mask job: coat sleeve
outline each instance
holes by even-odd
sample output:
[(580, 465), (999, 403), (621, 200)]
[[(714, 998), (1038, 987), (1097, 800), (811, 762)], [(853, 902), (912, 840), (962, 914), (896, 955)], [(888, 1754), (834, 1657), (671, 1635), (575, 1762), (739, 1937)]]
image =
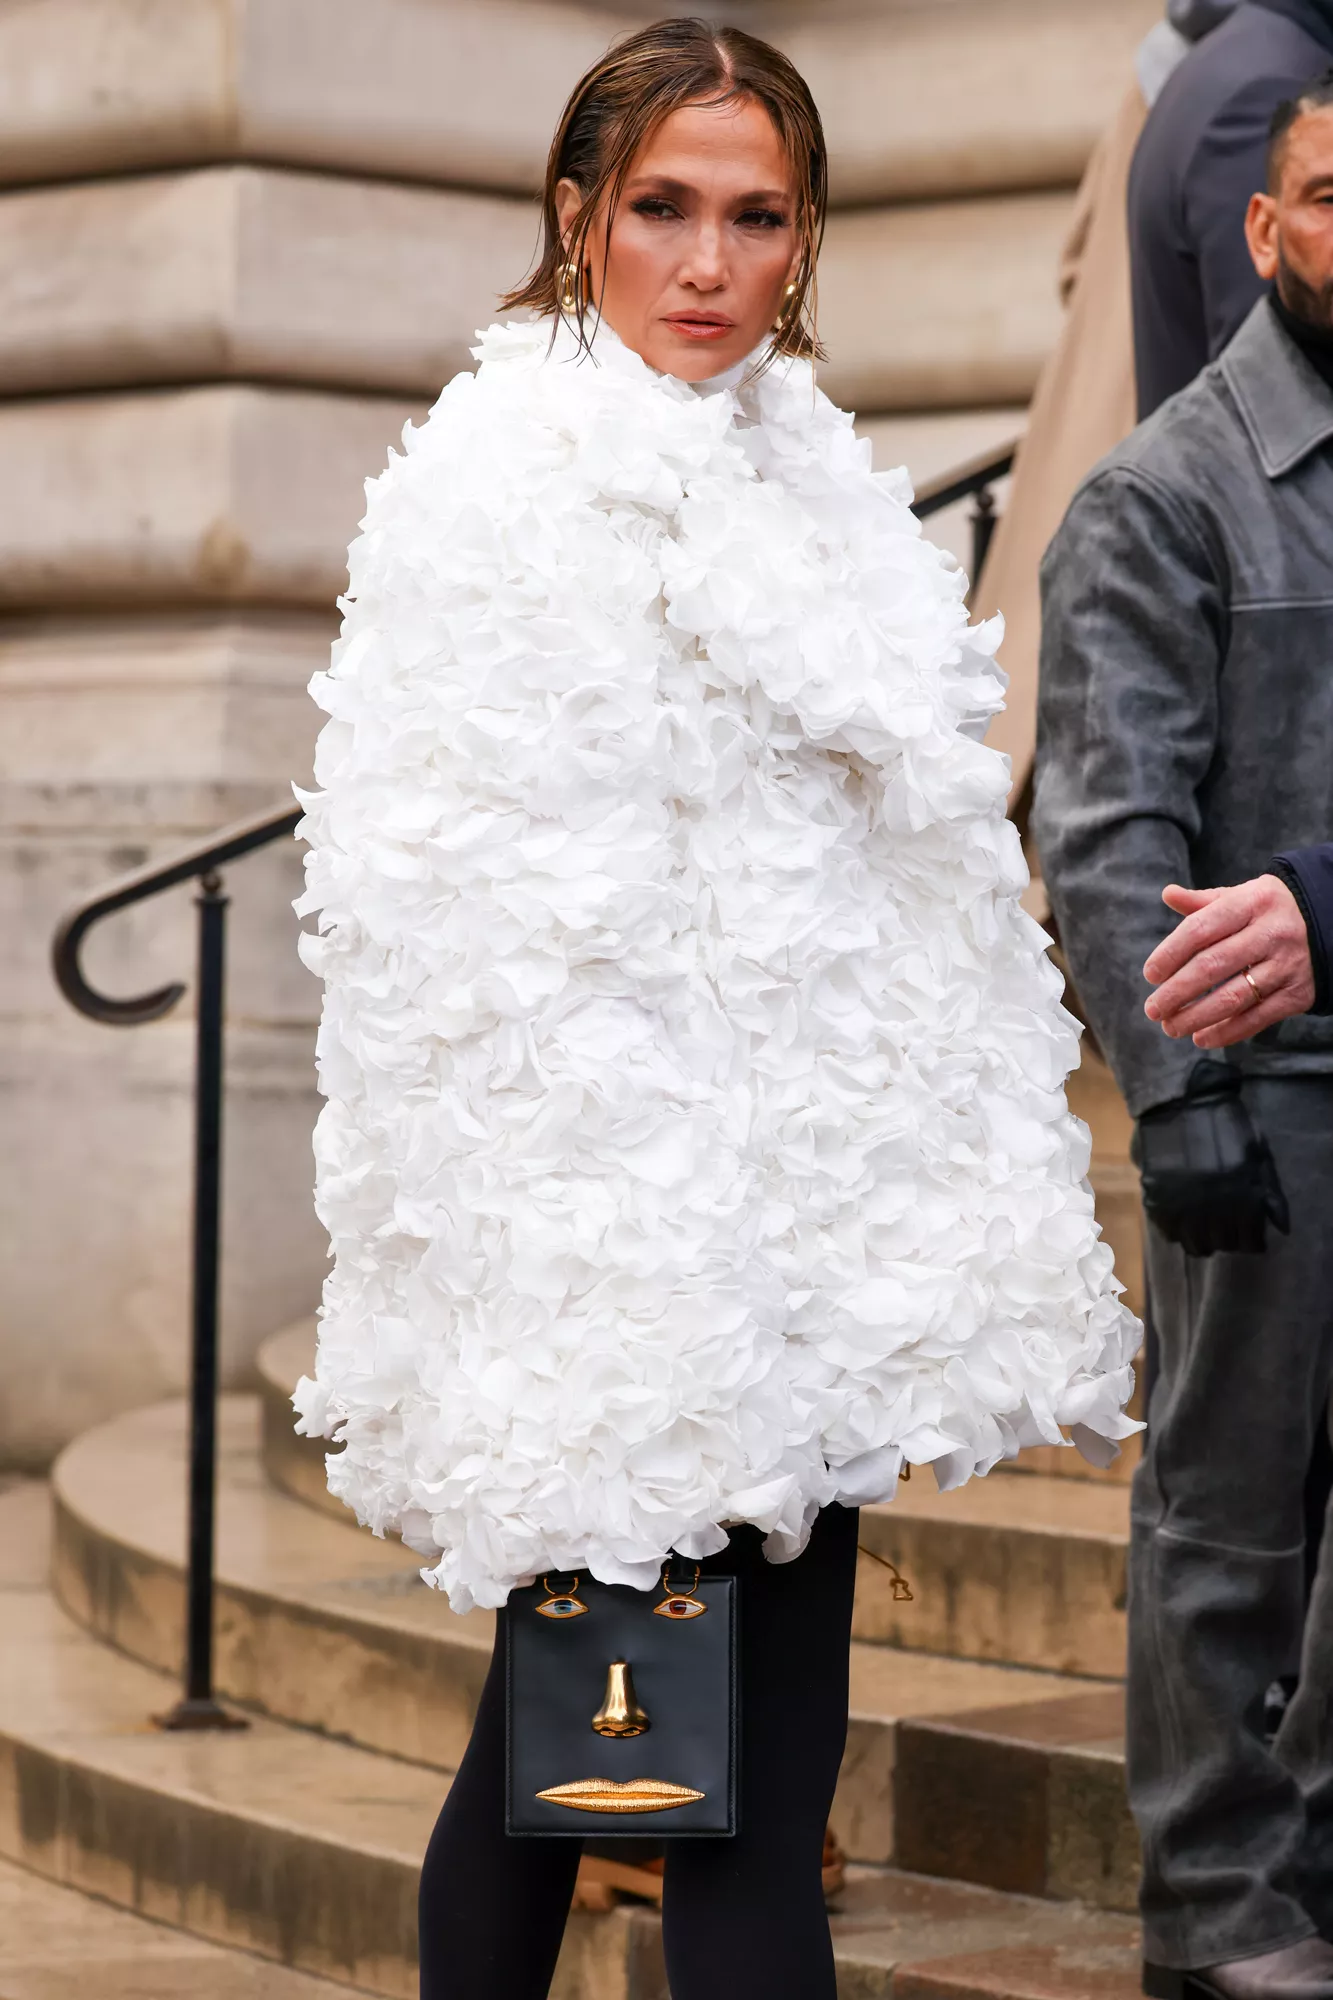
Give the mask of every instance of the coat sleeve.
[(1274, 110), (1308, 81), (1305, 76), (1265, 74), (1245, 83), (1219, 109), (1203, 133), (1186, 169), (1182, 190), (1187, 245), (1197, 261), (1209, 360), (1217, 359), (1267, 288), (1255, 270), (1245, 237), (1245, 219), (1251, 195), (1263, 189), (1269, 126)]
[(1333, 842), (1312, 847), (1288, 851), (1274, 858), (1273, 867), (1297, 898), (1307, 927), (1315, 986), (1315, 1000), (1309, 1011), (1314, 1014), (1333, 1014)]
[(1144, 1013), (1144, 960), (1177, 922), (1160, 900), (1167, 882), (1190, 883), (1190, 850), (1201, 826), (1198, 791), (1215, 751), (1225, 612), (1214, 559), (1177, 499), (1138, 469), (1118, 466), (1096, 473), (1076, 496), (1042, 564), (1043, 629), (1033, 827), (1047, 886), (1076, 989), (1133, 1114), (1180, 1095), (1198, 1052), (1169, 1038)]

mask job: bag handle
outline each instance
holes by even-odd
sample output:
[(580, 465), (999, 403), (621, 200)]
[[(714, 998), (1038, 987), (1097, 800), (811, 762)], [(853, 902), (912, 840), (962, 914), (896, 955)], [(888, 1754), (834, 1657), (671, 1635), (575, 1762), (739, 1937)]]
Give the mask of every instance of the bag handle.
[[(672, 1552), (668, 1556), (663, 1566), (660, 1582), (662, 1589), (669, 1595), (692, 1596), (697, 1590), (701, 1575), (701, 1566), (698, 1562), (683, 1558)], [(685, 1585), (673, 1585), (671, 1578), (672, 1565), (679, 1562), (693, 1568), (693, 1580)]]

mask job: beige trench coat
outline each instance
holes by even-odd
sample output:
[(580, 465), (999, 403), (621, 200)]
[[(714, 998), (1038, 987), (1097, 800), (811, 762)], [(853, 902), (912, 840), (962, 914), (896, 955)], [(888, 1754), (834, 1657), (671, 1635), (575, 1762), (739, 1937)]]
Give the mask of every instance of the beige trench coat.
[(1126, 207), (1129, 164), (1147, 113), (1142, 94), (1135, 83), (1094, 151), (1084, 177), (1059, 279), (1067, 313), (1062, 334), (1038, 381), (1014, 475), (1012, 492), (972, 599), (976, 615), (1004, 614), (1007, 632), (1000, 657), (1010, 681), (1006, 710), (994, 722), (986, 740), (1013, 758), (1012, 807), (1030, 776), (1034, 748), (1040, 623), (1038, 573), (1041, 557), (1082, 477), (1135, 426), (1135, 399)]

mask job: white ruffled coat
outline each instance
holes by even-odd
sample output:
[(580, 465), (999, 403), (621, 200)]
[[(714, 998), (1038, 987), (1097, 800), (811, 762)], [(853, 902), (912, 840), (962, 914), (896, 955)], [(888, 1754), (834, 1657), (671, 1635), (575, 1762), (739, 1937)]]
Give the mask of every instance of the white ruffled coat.
[(1001, 699), (994, 627), (968, 631), (960, 574), (918, 532), (903, 475), (883, 476), (802, 363), (702, 393), (654, 371), (601, 328), (591, 361), (546, 326), (496, 326), (369, 493), (341, 639), (312, 692), (327, 713), (306, 818), (310, 965), (327, 984), (319, 1048), (318, 1211), (333, 1240), (316, 1375), (297, 1389), (300, 1429), (342, 1439), (329, 1484), (377, 1532), (397, 1527), (459, 1609), (501, 1603), (516, 1580), (559, 1569), (648, 1586), (668, 1549), (699, 1557), (724, 1545), (726, 1523), (757, 1523), (778, 1560), (798, 1553), (820, 1505), (891, 1498), (903, 1459), (953, 1485), (1067, 1426), (1092, 1456), (1135, 1427), (1122, 1416), (1138, 1334), (1093, 1219), (1086, 1135), (1062, 1095), (1077, 1043), (1041, 933), (1017, 902), (1027, 876), (1006, 816), (1007, 762), (977, 740)]

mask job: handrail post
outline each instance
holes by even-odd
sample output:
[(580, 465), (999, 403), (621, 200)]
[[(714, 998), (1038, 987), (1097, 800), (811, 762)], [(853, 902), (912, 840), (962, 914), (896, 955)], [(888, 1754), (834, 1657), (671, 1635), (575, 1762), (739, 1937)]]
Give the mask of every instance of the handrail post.
[(105, 995), (88, 982), (79, 959), (90, 930), (110, 916), (190, 880), (198, 881), (198, 973), (196, 1029), (190, 1423), (184, 1692), (170, 1712), (155, 1718), (159, 1726), (176, 1730), (242, 1728), (248, 1723), (222, 1708), (213, 1692), (213, 1600), (215, 1561), (216, 1431), (225, 1001), (225, 928), (228, 903), (218, 870), (297, 829), (303, 812), (299, 804), (230, 824), (184, 852), (121, 876), (64, 915), (52, 943), (52, 964), (57, 986), (72, 1006), (88, 1018), (124, 1028), (161, 1019), (175, 1007), (187, 989), (176, 981), (130, 999)]
[(246, 1727), (245, 1720), (222, 1708), (213, 1693), (213, 1607), (215, 1548), (216, 1441), (225, 993), (225, 929), (228, 904), (220, 876), (212, 870), (200, 877), (198, 956), (192, 1268), (192, 1322), (186, 1635), (184, 1692), (180, 1701), (158, 1721), (166, 1729), (213, 1729)]
[(997, 523), (993, 487), (987, 485), (978, 489), (974, 497), (974, 505), (970, 520), (972, 539), (971, 583), (974, 589), (981, 576)]

